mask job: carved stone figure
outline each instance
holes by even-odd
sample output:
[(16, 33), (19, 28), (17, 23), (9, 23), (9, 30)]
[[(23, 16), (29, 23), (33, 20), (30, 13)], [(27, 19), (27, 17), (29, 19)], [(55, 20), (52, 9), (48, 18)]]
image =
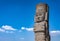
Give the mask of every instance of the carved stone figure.
[(48, 8), (47, 4), (38, 4), (36, 7), (36, 14), (34, 20), (35, 22), (34, 27), (35, 37), (35, 41), (50, 41), (49, 29), (48, 18)]

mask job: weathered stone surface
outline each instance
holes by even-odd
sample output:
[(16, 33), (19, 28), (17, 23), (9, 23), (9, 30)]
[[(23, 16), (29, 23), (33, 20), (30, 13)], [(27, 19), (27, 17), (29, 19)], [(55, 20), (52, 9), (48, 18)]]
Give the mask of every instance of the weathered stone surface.
[(40, 14), (37, 13), (35, 18), (35, 22), (39, 22), (44, 20), (45, 18), (45, 13), (38, 13)]
[(39, 23), (35, 23), (35, 24), (34, 28), (35, 26), (34, 31), (45, 31), (45, 28), (47, 24), (46, 25), (46, 21), (43, 21)]
[(35, 22), (34, 27), (35, 37), (35, 41), (50, 41), (49, 28), (48, 24), (49, 26), (48, 21), (48, 6), (45, 4), (38, 4), (36, 7), (36, 14), (34, 20)]
[(36, 12), (47, 12), (48, 8), (47, 4), (38, 4), (36, 7)]

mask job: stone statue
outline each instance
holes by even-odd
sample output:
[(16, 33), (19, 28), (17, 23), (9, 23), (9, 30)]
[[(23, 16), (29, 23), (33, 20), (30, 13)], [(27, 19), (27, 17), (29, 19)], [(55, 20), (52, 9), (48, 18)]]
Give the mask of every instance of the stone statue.
[(48, 23), (48, 8), (47, 4), (38, 4), (36, 7), (36, 14), (34, 19), (35, 23), (34, 27), (35, 37), (35, 41), (49, 41), (50, 37), (49, 34), (49, 30), (48, 26), (49, 28)]

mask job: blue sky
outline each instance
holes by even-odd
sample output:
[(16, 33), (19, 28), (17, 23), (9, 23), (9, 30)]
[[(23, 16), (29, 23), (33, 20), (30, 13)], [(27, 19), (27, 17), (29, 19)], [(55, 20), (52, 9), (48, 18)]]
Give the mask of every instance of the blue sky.
[(59, 15), (60, 11), (60, 0), (0, 0), (0, 41), (34, 41), (34, 36), (35, 38), (33, 30), (34, 22), (34, 15), (36, 14), (35, 10), (36, 12), (36, 6), (37, 4), (42, 2), (43, 3), (47, 3), (49, 7), (49, 28), (51, 37), (51, 41), (59, 41), (60, 39), (60, 13)]

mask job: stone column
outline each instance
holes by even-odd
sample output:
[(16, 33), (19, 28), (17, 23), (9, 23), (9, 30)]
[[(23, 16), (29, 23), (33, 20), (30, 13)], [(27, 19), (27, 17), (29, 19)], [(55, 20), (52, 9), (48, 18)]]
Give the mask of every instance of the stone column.
[(49, 30), (48, 17), (48, 5), (46, 4), (40, 3), (42, 4), (38, 4), (36, 7), (36, 14), (34, 20), (35, 22), (34, 27), (35, 37), (35, 41), (50, 41)]

